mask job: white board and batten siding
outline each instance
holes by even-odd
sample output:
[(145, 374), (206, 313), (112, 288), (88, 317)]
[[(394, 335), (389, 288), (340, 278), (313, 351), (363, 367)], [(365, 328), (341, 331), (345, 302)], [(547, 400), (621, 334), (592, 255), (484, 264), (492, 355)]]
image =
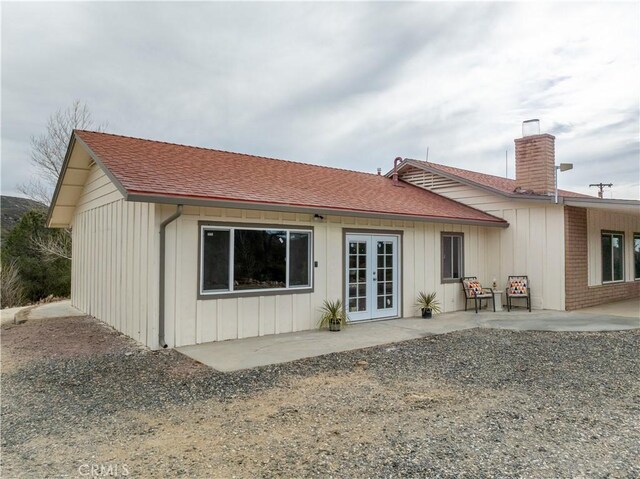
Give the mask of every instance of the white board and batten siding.
[(635, 272), (634, 265), (634, 234), (640, 234), (640, 216), (603, 210), (587, 209), (587, 232), (588, 238), (587, 242), (588, 256), (588, 286), (597, 286), (602, 284), (602, 250), (601, 235), (602, 231), (620, 232), (624, 234), (623, 244), (624, 252), (624, 281), (634, 281)]
[(82, 311), (97, 318), (134, 339), (153, 348), (158, 347), (158, 246), (155, 204), (127, 202), (115, 186), (97, 165), (93, 165), (74, 213), (72, 225), (73, 248), (71, 298), (72, 304)]
[[(180, 346), (199, 343), (315, 329), (319, 316), (319, 309), (324, 299), (337, 299), (343, 296), (343, 252), (344, 230), (402, 231), (401, 305), (404, 318), (417, 315), (414, 304), (418, 291), (436, 291), (445, 312), (465, 308), (460, 283), (440, 284), (440, 232), (464, 232), (465, 263), (481, 276), (488, 275), (488, 261), (484, 254), (489, 235), (495, 229), (475, 226), (397, 221), (335, 216), (327, 216), (323, 222), (313, 222), (312, 215), (280, 212), (196, 207), (186, 206), (180, 218), (166, 228), (166, 279), (165, 309), (166, 339), (170, 346)], [(314, 260), (319, 265), (314, 268), (314, 291), (307, 293), (239, 297), (198, 299), (198, 246), (200, 221), (214, 221), (226, 223), (247, 223), (301, 227), (314, 227)], [(174, 206), (157, 207), (163, 219), (175, 211)]]
[(410, 169), (399, 177), (403, 180), (509, 221), (509, 228), (488, 229), (483, 251), (479, 253), (488, 259), (485, 271), (476, 271), (471, 264), (465, 264), (465, 275), (478, 276), (482, 283), (489, 286), (495, 277), (499, 289), (504, 292), (509, 275), (527, 275), (530, 281), (532, 296), (532, 307), (536, 309), (549, 309), (564, 310), (565, 305), (564, 268), (564, 215), (562, 206), (553, 204), (531, 201), (513, 200), (436, 175), (417, 169)]

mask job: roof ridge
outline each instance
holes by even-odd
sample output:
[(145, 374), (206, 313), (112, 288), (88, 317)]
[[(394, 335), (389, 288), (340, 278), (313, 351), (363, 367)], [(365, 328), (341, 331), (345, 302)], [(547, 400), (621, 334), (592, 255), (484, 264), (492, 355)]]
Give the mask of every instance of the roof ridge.
[(103, 135), (118, 137), (122, 138), (162, 144), (207, 151), (223, 153), (248, 157), (295, 164), (340, 171), (372, 176), (385, 176), (375, 173), (371, 173), (350, 169), (316, 164), (293, 160), (284, 159), (238, 152), (227, 150), (190, 145), (185, 144), (151, 139), (111, 133), (88, 130), (74, 129), (74, 132), (80, 132)]

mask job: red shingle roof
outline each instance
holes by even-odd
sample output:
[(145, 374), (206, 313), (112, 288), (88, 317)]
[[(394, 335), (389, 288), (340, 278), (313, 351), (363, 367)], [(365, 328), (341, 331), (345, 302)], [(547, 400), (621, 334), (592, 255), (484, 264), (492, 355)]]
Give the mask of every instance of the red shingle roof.
[(111, 173), (129, 194), (192, 199), (215, 200), (326, 209), (411, 217), (426, 219), (430, 218), (507, 225), (504, 220), (436, 194), (402, 182), (395, 188), (391, 179), (379, 175), (229, 152), (93, 132), (76, 130), (75, 134)]
[[(488, 187), (510, 195), (515, 194), (516, 183), (515, 180), (473, 171), (432, 163), (422, 160), (409, 160), (416, 165), (422, 165), (428, 168), (442, 172), (446, 174), (452, 175), (479, 185)], [(589, 198), (592, 196), (565, 190), (558, 190), (558, 195), (566, 197), (582, 197)]]

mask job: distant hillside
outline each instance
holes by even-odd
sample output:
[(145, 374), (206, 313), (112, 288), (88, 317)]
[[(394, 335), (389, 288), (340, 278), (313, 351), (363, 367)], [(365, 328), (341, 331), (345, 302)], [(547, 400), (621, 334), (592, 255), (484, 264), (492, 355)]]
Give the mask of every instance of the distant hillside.
[(0, 198), (1, 233), (2, 240), (17, 223), (25, 212), (37, 207), (46, 208), (44, 205), (32, 200), (24, 198), (2, 195)]

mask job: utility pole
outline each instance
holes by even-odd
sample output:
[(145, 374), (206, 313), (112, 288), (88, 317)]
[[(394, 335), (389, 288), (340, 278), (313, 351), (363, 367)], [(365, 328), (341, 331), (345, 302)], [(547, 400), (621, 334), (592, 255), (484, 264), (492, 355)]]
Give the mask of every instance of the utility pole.
[(597, 183), (599, 184), (590, 184), (589, 187), (598, 187), (599, 189), (598, 193), (598, 197), (602, 199), (603, 197), (603, 193), (604, 187), (610, 187), (610, 188), (614, 185), (611, 183), (606, 184), (602, 183)]

